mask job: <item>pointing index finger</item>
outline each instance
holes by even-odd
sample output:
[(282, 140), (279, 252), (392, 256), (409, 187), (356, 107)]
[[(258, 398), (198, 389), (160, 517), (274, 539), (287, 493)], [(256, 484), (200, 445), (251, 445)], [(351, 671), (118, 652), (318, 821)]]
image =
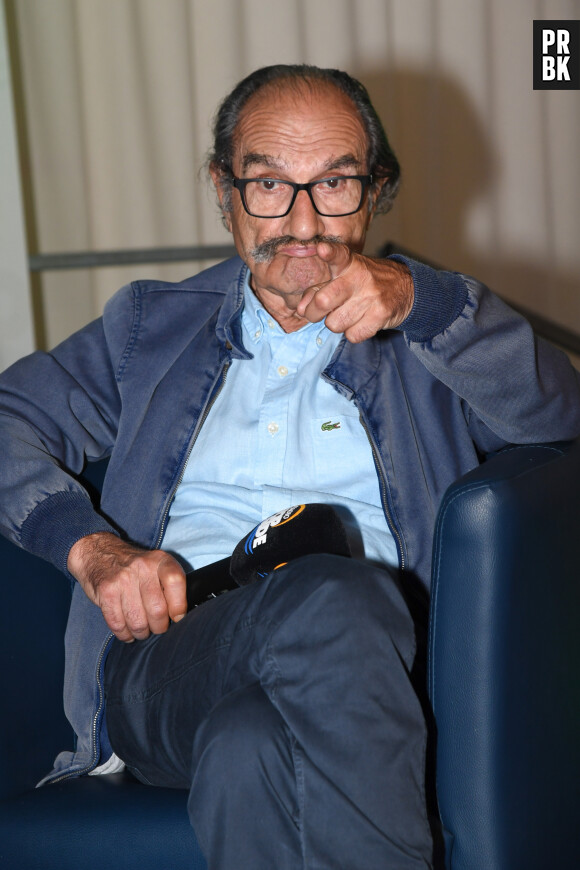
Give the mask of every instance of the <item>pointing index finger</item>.
[[(319, 290), (325, 287), (344, 274), (352, 263), (353, 255), (347, 245), (337, 242), (324, 241), (317, 244), (317, 256), (328, 265), (330, 276), (328, 280), (307, 289), (304, 293), (297, 307), (297, 312), (300, 316), (304, 316)], [(316, 321), (321, 320), (331, 308), (323, 307), (316, 311), (311, 307), (309, 311), (309, 319)]]

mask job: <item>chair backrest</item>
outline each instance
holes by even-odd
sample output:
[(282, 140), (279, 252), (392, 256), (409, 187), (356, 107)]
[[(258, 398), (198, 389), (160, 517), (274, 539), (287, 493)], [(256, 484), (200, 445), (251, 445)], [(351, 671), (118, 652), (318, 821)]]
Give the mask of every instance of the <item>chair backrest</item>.
[(542, 870), (578, 867), (580, 849), (580, 448), (565, 450), (553, 445), (509, 449), (470, 474), (448, 490), (440, 509), (435, 538), (431, 609), (429, 689), (437, 725), (437, 793), (446, 842), (447, 866), (455, 870), (478, 868)]

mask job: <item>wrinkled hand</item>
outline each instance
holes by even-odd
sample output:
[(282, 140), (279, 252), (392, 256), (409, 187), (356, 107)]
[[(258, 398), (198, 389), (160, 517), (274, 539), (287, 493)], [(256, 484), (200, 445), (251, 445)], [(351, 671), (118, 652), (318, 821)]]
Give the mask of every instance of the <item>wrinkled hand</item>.
[(187, 613), (185, 573), (178, 562), (169, 554), (159, 550), (148, 551), (123, 541), (113, 534), (104, 532), (85, 536), (72, 546), (68, 559), (68, 570), (76, 578), (91, 601), (99, 606), (107, 623), (118, 639), (128, 642), (148, 637), (150, 633), (159, 634), (167, 630), (170, 620), (177, 621)]
[(326, 325), (333, 332), (343, 332), (348, 340), (353, 343), (364, 341), (382, 329), (396, 327), (404, 321), (412, 309), (414, 298), (413, 280), (406, 266), (394, 260), (376, 260), (353, 252), (345, 245), (324, 242), (318, 245), (317, 255), (328, 264), (331, 277), (329, 281), (306, 290), (297, 308), (297, 313), (312, 322), (317, 322), (326, 317)]

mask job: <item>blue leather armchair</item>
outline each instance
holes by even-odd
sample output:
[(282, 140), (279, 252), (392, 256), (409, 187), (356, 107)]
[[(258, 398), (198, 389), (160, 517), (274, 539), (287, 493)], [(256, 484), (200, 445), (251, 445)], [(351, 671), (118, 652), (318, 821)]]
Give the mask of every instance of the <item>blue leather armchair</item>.
[(482, 465), (449, 489), (440, 507), (436, 529), (430, 617), (429, 692), (436, 722), (437, 797), (446, 841), (446, 865), (455, 870), (569, 870), (580, 867), (580, 449), (578, 443), (566, 452), (556, 446), (514, 447)]
[[(445, 843), (445, 865), (453, 870), (571, 870), (580, 864), (580, 448), (531, 447), (509, 449), (476, 469), (448, 490), (440, 509), (435, 538), (429, 645), (429, 692), (435, 718), (437, 796)], [(0, 688), (0, 867), (72, 870), (112, 867), (116, 870), (202, 870), (206, 866), (188, 822), (185, 791), (145, 787), (123, 774), (69, 781), (34, 790), (33, 785), (50, 767), (55, 753), (71, 744), (72, 736), (60, 703), (63, 661), (62, 642), (69, 600), (67, 581), (52, 568), (2, 540), (0, 550), (3, 577)]]

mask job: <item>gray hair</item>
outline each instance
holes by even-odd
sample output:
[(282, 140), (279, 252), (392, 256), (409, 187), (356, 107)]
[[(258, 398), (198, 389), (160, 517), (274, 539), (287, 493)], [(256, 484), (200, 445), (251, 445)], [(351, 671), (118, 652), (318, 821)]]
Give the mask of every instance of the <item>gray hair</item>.
[(389, 143), (383, 126), (372, 104), (366, 88), (358, 81), (343, 71), (302, 64), (298, 65), (284, 65), (280, 64), (261, 68), (253, 72), (239, 83), (223, 101), (217, 111), (213, 126), (213, 147), (209, 155), (208, 164), (220, 174), (220, 184), (223, 194), (222, 207), (224, 211), (231, 211), (233, 173), (232, 168), (234, 138), (240, 115), (248, 100), (262, 88), (273, 83), (308, 85), (321, 82), (333, 85), (350, 98), (358, 111), (367, 135), (367, 167), (374, 180), (386, 179), (378, 193), (375, 205), (378, 213), (385, 213), (390, 210), (398, 190), (400, 178), (400, 166)]

